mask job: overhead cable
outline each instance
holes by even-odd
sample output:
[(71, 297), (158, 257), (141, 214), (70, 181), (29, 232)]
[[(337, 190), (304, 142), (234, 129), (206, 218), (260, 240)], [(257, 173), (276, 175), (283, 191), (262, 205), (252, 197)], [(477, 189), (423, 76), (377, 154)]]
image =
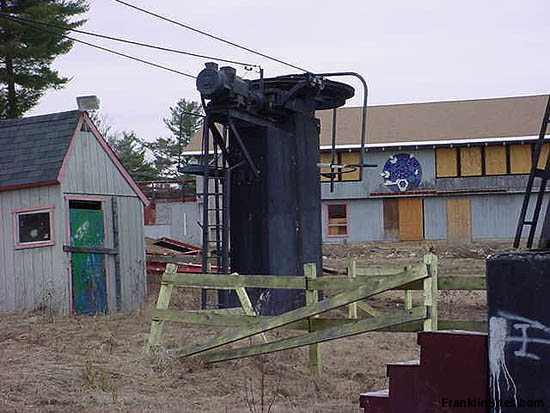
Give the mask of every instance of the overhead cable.
[[(84, 44), (97, 49), (113, 54), (149, 65), (158, 68), (175, 73), (179, 74), (183, 76), (191, 78), (196, 79), (196, 76), (186, 73), (158, 64), (142, 59), (132, 56), (107, 48), (75, 38), (66, 35), (52, 30), (49, 30), (31, 23), (21, 21), (17, 23), (27, 25), (54, 35), (60, 36), (75, 42)], [(0, 16), (0, 18), (5, 18), (5, 16)]]
[(206, 55), (159, 46), (130, 40), (92, 32), (82, 30), (65, 26), (31, 19), (0, 12), (0, 16), (14, 21), (30, 23), (62, 30), (66, 30), (82, 34), (96, 37), (133, 45), (150, 48), (167, 52), (175, 53), (205, 59), (211, 60), (252, 67), (258, 67), (259, 65)]
[(193, 27), (189, 25), (179, 22), (134, 5), (121, 0), (114, 0), (114, 1), (129, 7), (158, 18), (165, 21), (172, 23), (184, 28), (195, 32), (219, 41), (225, 43), (268, 59), (293, 68), (307, 73), (311, 72), (300, 67), (284, 61), (266, 54), (236, 43), (223, 38)]

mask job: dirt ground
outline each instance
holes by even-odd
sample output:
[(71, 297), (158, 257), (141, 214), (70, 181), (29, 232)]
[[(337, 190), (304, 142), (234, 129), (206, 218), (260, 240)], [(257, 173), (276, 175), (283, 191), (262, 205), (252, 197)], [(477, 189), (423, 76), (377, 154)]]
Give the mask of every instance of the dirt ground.
[[(73, 316), (64, 318), (54, 317), (46, 311), (32, 314), (0, 314), (0, 412), (118, 412), (262, 412), (261, 394), (264, 389), (264, 412), (272, 404), (271, 412), (358, 412), (359, 393), (386, 388), (385, 363), (415, 359), (419, 356), (415, 333), (370, 333), (321, 344), (324, 376), (314, 379), (307, 375), (306, 349), (289, 350), (265, 356), (203, 366), (197, 359), (175, 360), (165, 350), (152, 357), (143, 353), (149, 330), (151, 313), (157, 290), (152, 286), (148, 304), (142, 312), (129, 314), (115, 314), (102, 317)], [(348, 260), (355, 257), (362, 266), (378, 266), (419, 262), (429, 249), (439, 256), (440, 275), (484, 275), (486, 255), (506, 250), (510, 243), (486, 243), (467, 246), (424, 243), (370, 243), (324, 246), (324, 265), (343, 271)], [(442, 292), (440, 296), (440, 318), (485, 319), (486, 305), (484, 292)], [(172, 323), (166, 323), (162, 343), (169, 348), (203, 339), (222, 330)], [(367, 300), (374, 307), (386, 310), (402, 307), (401, 294), (393, 292)], [(175, 301), (181, 309), (197, 308), (196, 294), (182, 291)], [(275, 338), (277, 333), (269, 333), (268, 337)]]

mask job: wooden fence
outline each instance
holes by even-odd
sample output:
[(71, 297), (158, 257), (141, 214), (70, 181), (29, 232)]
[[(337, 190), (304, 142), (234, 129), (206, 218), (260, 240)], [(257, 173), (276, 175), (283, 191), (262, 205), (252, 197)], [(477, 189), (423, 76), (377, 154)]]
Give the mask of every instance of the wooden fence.
[[(372, 331), (405, 331), (436, 330), (438, 325), (437, 314), (437, 257), (429, 253), (420, 264), (380, 269), (373, 271), (355, 268), (348, 277), (334, 276), (316, 277), (316, 264), (305, 264), (303, 276), (284, 276), (221, 274), (178, 274), (176, 265), (168, 264), (162, 279), (156, 308), (153, 312), (151, 330), (148, 342), (148, 352), (160, 345), (163, 325), (168, 321), (232, 328), (203, 342), (191, 343), (184, 347), (170, 350), (176, 356), (190, 356), (201, 354), (204, 361), (210, 363), (268, 353), (309, 345), (309, 364), (312, 374), (321, 374), (321, 360), (319, 343)], [(173, 290), (180, 287), (235, 290), (241, 303), (241, 308), (213, 310), (177, 310), (168, 308)], [(305, 291), (306, 306), (276, 316), (261, 316), (256, 314), (246, 292), (246, 288), (287, 289), (300, 289)], [(381, 314), (361, 300), (389, 290), (401, 290), (407, 292), (414, 290), (423, 290), (423, 305), (414, 308), (409, 298), (405, 309), (388, 314)], [(265, 333), (278, 328), (305, 330), (305, 334), (268, 342)], [(219, 349), (217, 348), (258, 335), (262, 342), (239, 348)], [(349, 318), (320, 317), (324, 312), (347, 306)], [(357, 317), (357, 307), (372, 317), (361, 319)], [(318, 294), (320, 290), (329, 292), (329, 297), (319, 301)]]
[[(433, 322), (432, 330), (447, 330), (452, 329), (485, 332), (487, 331), (487, 320), (455, 320), (439, 319), (438, 314), (438, 305), (439, 291), (463, 291), (486, 290), (486, 283), (484, 275), (467, 276), (442, 276), (439, 272), (436, 260), (434, 263), (434, 255), (428, 255), (424, 257), (426, 265), (431, 265), (431, 272), (436, 276), (434, 279), (437, 286), (434, 290), (434, 298), (432, 302)], [(352, 260), (348, 263), (347, 270), (347, 276), (352, 279), (358, 276), (362, 276), (372, 274), (377, 274), (381, 275), (394, 273), (404, 268), (399, 266), (375, 269), (371, 268), (358, 268), (356, 260)], [(349, 305), (348, 318), (358, 318), (357, 308), (372, 316), (379, 316), (381, 313), (363, 302), (358, 302)], [(412, 308), (413, 291), (422, 289), (418, 284), (404, 291), (404, 309)], [(415, 332), (422, 330), (418, 324), (411, 324), (407, 327), (415, 328)]]

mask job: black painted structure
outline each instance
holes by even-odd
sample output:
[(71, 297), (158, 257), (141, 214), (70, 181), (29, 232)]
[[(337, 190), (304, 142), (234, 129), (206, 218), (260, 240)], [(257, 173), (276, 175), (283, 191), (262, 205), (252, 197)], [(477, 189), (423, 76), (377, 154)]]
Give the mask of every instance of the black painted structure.
[[(224, 273), (230, 270), (242, 274), (283, 275), (303, 275), (303, 263), (316, 263), (318, 274), (322, 274), (321, 251), (321, 213), (319, 167), (319, 122), (315, 117), (315, 110), (340, 107), (354, 94), (354, 89), (346, 84), (330, 81), (311, 74), (294, 75), (248, 81), (236, 77), (234, 68), (219, 68), (213, 64), (208, 64), (197, 78), (197, 87), (201, 94), (205, 111), (202, 165), (189, 171), (203, 175), (204, 212), (203, 217), (203, 246), (206, 251), (214, 243), (220, 260), (218, 265)], [(262, 298), (260, 311), (264, 314), (279, 314), (304, 304), (303, 291), (271, 290)], [(230, 307), (238, 304), (233, 293), (220, 292), (220, 307)], [(210, 224), (207, 209), (209, 196), (214, 198), (209, 204), (215, 203), (216, 224)], [(262, 291), (249, 291), (253, 302), (257, 304)], [(215, 241), (209, 240), (213, 230), (222, 235)], [(207, 268), (205, 259), (203, 271)]]
[[(550, 252), (500, 253), (487, 259), (487, 288), (489, 319), (489, 357), (490, 397), (498, 398), (506, 404), (499, 409), (494, 407), (491, 411), (504, 413), (521, 411), (550, 412), (550, 302), (548, 298), (550, 291)], [(545, 405), (520, 408), (513, 406), (516, 400), (531, 403), (541, 400)]]

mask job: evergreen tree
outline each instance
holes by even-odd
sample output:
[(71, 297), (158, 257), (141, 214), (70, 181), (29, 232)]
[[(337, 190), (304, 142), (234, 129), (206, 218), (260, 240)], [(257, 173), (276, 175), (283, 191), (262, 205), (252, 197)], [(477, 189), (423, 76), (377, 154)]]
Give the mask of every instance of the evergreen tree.
[(134, 132), (122, 132), (121, 135), (114, 134), (107, 137), (108, 142), (111, 147), (121, 162), (135, 181), (150, 181), (159, 179), (159, 175), (156, 168), (147, 161), (145, 157), (146, 150), (136, 136)]
[[(61, 36), (69, 31), (52, 28), (61, 35), (52, 34), (50, 30), (46, 31), (42, 27), (3, 17), (0, 20), (0, 119), (21, 117), (24, 113), (36, 105), (47, 89), (59, 89), (70, 79), (60, 76), (58, 72), (50, 68), (56, 56), (68, 53), (72, 47), (73, 42)], [(70, 18), (88, 10), (88, 4), (86, 0), (0, 0), (0, 12), (14, 16), (75, 28), (83, 24), (85, 20), (70, 22)]]
[(170, 131), (172, 135), (168, 138), (159, 138), (153, 142), (143, 144), (150, 150), (151, 150), (155, 158), (154, 164), (157, 170), (166, 177), (180, 177), (180, 170), (186, 163), (182, 154), (185, 148), (193, 136), (198, 130), (202, 123), (202, 109), (199, 103), (181, 98), (174, 107), (170, 107), (170, 117), (163, 119), (166, 126)]

